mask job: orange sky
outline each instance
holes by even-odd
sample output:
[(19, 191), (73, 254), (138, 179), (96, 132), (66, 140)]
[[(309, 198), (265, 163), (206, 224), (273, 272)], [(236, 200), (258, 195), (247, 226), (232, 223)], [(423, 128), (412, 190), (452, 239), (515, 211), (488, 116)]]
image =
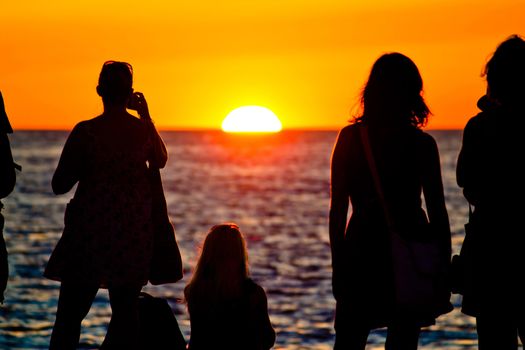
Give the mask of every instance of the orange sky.
[(228, 112), (241, 105), (261, 105), (271, 109), (280, 117), (284, 128), (341, 128), (349, 118), (374, 60), (384, 52), (400, 51), (412, 58), (421, 70), (425, 86), (425, 96), (434, 114), (428, 128), (462, 128), (469, 117), (476, 113), (475, 102), (484, 90), (484, 81), (480, 76), (484, 63), (497, 44), (512, 33), (525, 35), (525, 0), (316, 0), (265, 0), (137, 1), (113, 1), (28, 0), (24, 1), (4, 1), (0, 13), (0, 85), (14, 129), (41, 128), (72, 128), (78, 121), (96, 116), (101, 112), (101, 102), (95, 91), (99, 71), (103, 62), (108, 59), (129, 61), (135, 69), (135, 89), (145, 94), (153, 117), (159, 128), (218, 128)]

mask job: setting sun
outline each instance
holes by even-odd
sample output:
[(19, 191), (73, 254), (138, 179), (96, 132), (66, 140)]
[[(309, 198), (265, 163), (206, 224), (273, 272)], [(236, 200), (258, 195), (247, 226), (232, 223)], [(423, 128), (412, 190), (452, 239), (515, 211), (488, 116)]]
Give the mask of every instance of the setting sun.
[(278, 132), (282, 130), (282, 125), (279, 119), (272, 111), (267, 108), (259, 106), (243, 106), (231, 111), (222, 122), (222, 129), (226, 132)]

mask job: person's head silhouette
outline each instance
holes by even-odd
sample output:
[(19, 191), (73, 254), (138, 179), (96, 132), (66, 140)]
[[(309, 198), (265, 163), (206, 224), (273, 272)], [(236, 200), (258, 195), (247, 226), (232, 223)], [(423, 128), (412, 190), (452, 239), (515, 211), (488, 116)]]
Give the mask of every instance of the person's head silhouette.
[(398, 53), (388, 53), (383, 55), (374, 63), (368, 80), (363, 90), (361, 99), (362, 109), (362, 116), (357, 119), (373, 124), (411, 124), (417, 126), (424, 125), (430, 112), (422, 96), (423, 82), (421, 76), (417, 67), (413, 61), (405, 55)]
[(525, 42), (519, 35), (513, 35), (500, 44), (486, 65), (484, 74), (485, 73), (487, 81), (487, 94), (491, 100), (504, 105), (514, 105), (523, 104), (525, 100)]
[(239, 296), (242, 292), (243, 285), (249, 276), (248, 257), (245, 240), (237, 225), (229, 223), (212, 226), (205, 239), (200, 256), (191, 280), (185, 289), (185, 295), (188, 302), (194, 304), (198, 299), (200, 303), (206, 303), (215, 300), (226, 299)]
[(213, 226), (205, 239), (199, 264), (203, 265), (204, 270), (210, 272), (214, 271), (219, 277), (227, 274), (236, 274), (242, 278), (246, 278), (248, 274), (248, 261), (245, 242), (238, 226), (234, 224), (222, 224)]
[(106, 61), (104, 64), (100, 73), (97, 89), (97, 93), (101, 96), (104, 104), (107, 105), (126, 105), (133, 91), (132, 84), (133, 86), (133, 71), (132, 67), (129, 63), (116, 61)]

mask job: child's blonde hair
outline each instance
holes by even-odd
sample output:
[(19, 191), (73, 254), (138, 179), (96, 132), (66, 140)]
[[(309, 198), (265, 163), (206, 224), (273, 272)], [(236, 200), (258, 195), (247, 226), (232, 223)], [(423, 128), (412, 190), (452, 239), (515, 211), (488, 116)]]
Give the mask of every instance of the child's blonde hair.
[(202, 248), (201, 254), (191, 279), (184, 291), (185, 297), (188, 304), (199, 304), (204, 305), (209, 302), (233, 298), (241, 296), (243, 284), (249, 275), (248, 262), (248, 258), (245, 241), (237, 225), (233, 223), (226, 223), (213, 226), (207, 235)]

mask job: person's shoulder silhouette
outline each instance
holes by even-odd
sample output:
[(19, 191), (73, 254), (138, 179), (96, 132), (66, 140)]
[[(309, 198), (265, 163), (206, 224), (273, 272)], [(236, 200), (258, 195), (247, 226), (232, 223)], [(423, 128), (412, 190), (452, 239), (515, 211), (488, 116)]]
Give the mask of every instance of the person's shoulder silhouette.
[(13, 191), (16, 181), (15, 163), (14, 163), (11, 151), (8, 135), (12, 133), (13, 131), (6, 112), (2, 94), (0, 93), (0, 198), (5, 198)]

